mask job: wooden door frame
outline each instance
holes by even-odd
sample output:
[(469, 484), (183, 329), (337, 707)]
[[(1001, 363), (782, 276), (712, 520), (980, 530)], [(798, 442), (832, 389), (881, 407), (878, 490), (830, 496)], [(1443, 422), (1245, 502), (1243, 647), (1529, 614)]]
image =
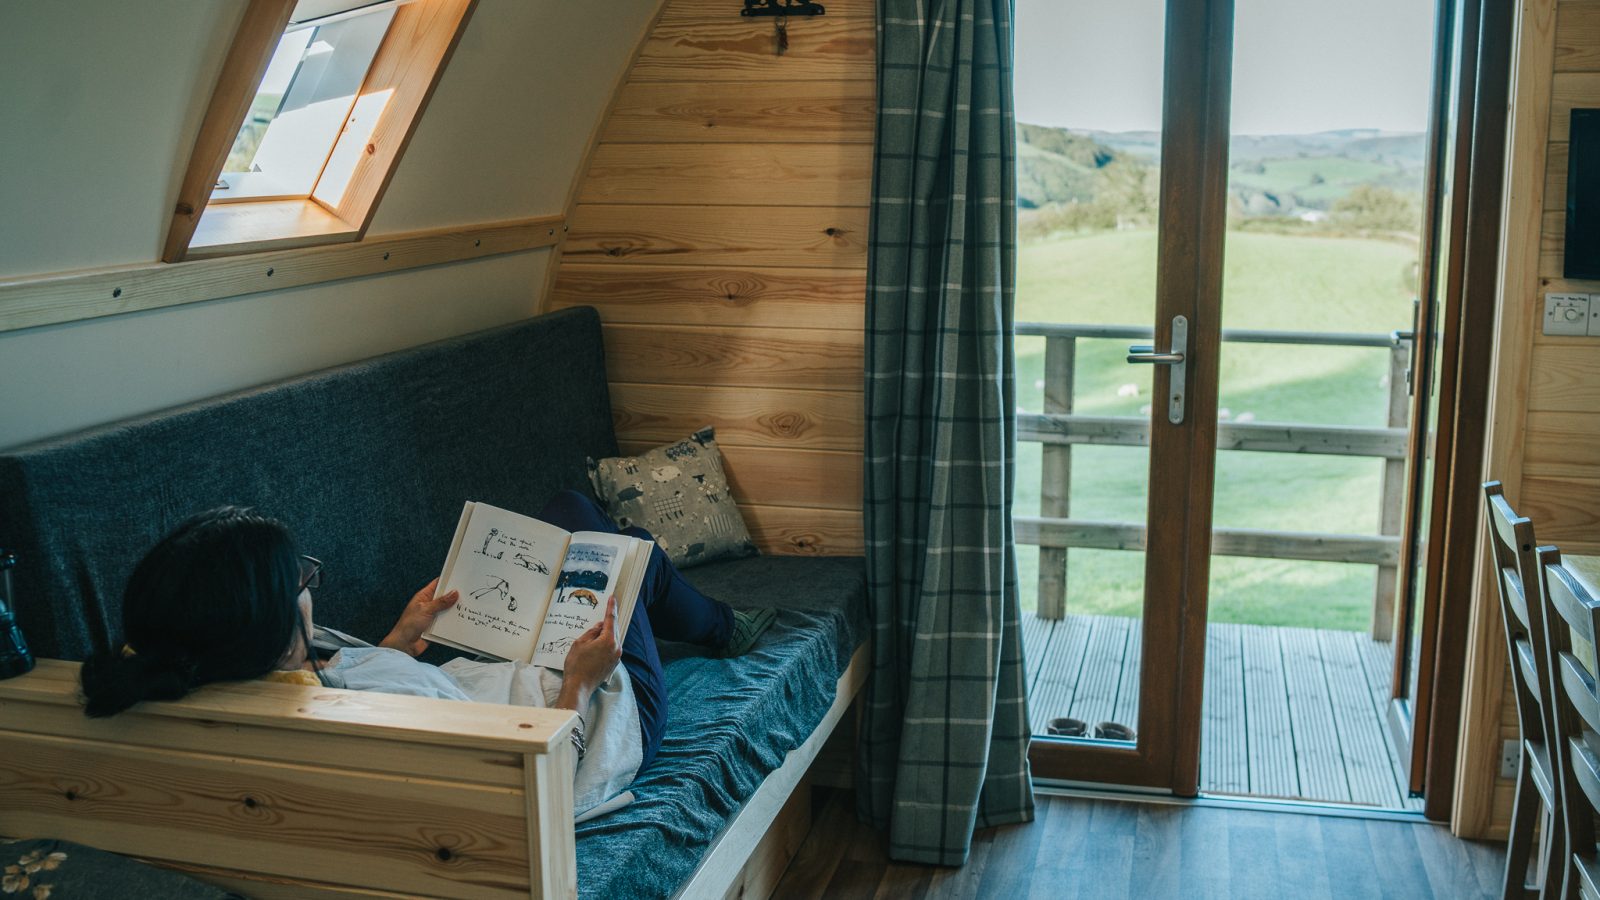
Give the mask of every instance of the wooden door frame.
[[(1163, 402), (1152, 406), (1143, 642), (1145, 660), (1175, 660), (1176, 664), (1141, 666), (1138, 740), (1134, 748), (1073, 741), (1033, 740), (1028, 755), (1036, 777), (1169, 789), (1182, 797), (1197, 794), (1216, 443), (1222, 283), (1226, 214), (1234, 0), (1169, 0), (1165, 27), (1163, 117), (1158, 246), (1156, 346), (1169, 347), (1173, 316), (1184, 315), (1190, 320), (1184, 423), (1175, 427), (1165, 419)], [(1154, 375), (1154, 396), (1168, 393), (1171, 370), (1162, 366)]]
[[(1425, 816), (1447, 821), (1451, 814), (1465, 679), (1453, 676), (1464, 672), (1481, 516), (1480, 492), (1487, 434), (1490, 367), (1482, 363), (1492, 356), (1496, 314), (1514, 13), (1511, 0), (1466, 0), (1462, 55), (1463, 90), (1458, 107), (1458, 143), (1456, 179), (1452, 186), (1452, 234), (1438, 335), (1441, 346), (1439, 420), (1435, 427), (1433, 490), (1423, 595), (1410, 614), (1421, 616), (1417, 692), (1410, 700), (1410, 746), (1402, 754), (1413, 790), (1423, 792)], [(1400, 700), (1410, 673), (1405, 649), (1397, 646), (1393, 697)], [(1426, 391), (1419, 389), (1413, 414), (1426, 407)], [(1413, 520), (1420, 494), (1414, 494), (1406, 514)], [(1406, 568), (1402, 584), (1410, 592), (1413, 567)], [(1393, 719), (1406, 713), (1399, 702), (1392, 706)], [(1409, 643), (1409, 627), (1395, 637)]]

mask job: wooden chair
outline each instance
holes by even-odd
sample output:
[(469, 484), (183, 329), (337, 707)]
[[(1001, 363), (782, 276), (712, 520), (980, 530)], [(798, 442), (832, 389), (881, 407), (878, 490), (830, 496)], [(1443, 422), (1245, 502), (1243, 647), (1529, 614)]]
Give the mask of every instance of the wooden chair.
[[(1555, 896), (1561, 879), (1558, 874), (1566, 857), (1557, 775), (1549, 749), (1553, 742), (1546, 710), (1552, 709), (1543, 587), (1532, 523), (1528, 518), (1517, 516), (1505, 498), (1499, 481), (1484, 484), (1494, 565), (1521, 735), (1516, 789), (1507, 851), (1504, 897)], [(1527, 869), (1532, 851), (1536, 813), (1544, 824), (1535, 887), (1527, 884)]]
[[(1595, 755), (1600, 743), (1600, 695), (1593, 672), (1595, 639), (1600, 629), (1600, 604), (1560, 562), (1559, 552), (1553, 547), (1538, 548), (1549, 614), (1546, 620), (1551, 666), (1552, 702), (1552, 737), (1563, 816), (1563, 841), (1571, 855), (1548, 874), (1552, 884), (1561, 886), (1561, 898), (1600, 898), (1600, 854), (1596, 847), (1596, 815), (1600, 808), (1600, 760)], [(1587, 662), (1574, 649), (1575, 643), (1587, 644)]]

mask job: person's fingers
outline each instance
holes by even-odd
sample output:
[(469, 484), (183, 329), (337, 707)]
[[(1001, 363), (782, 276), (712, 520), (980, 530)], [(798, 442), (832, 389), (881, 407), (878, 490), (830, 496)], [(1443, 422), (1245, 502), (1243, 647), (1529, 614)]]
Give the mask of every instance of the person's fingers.
[(452, 590), (444, 595), (435, 598), (435, 602), (439, 605), (441, 609), (448, 608), (456, 604), (460, 598), (460, 594), (458, 590)]
[(608, 600), (606, 610), (602, 622), (605, 628), (608, 633), (614, 633), (614, 617), (616, 605), (616, 599), (614, 594)]

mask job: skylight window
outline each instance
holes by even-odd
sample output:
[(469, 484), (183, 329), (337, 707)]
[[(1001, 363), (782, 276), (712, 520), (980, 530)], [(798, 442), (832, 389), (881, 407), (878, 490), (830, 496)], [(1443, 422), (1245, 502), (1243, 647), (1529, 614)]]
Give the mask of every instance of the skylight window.
[(213, 202), (317, 197), (338, 200), (355, 164), (348, 150), (336, 166), (327, 166), (337, 146), (360, 147), (375, 126), (383, 104), (367, 98), (359, 106), (356, 101), (379, 47), (394, 18), (397, 2), (333, 4), (301, 2), (279, 42), (209, 198)]
[(236, 30), (188, 162), (161, 257), (168, 262), (362, 240), (392, 174), (476, 4), (476, 0), (250, 0)]

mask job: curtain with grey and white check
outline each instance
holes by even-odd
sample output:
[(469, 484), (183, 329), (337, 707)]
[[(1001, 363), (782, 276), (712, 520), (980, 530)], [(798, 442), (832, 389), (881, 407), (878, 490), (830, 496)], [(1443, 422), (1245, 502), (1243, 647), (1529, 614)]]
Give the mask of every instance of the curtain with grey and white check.
[(1029, 740), (1011, 510), (1016, 433), (1012, 334), (1016, 243), (1011, 4), (1006, 0), (880, 0), (878, 7), (878, 113), (867, 296), (865, 522), (874, 659), (867, 692), (857, 784), (861, 816), (890, 832), (893, 859), (943, 864), (965, 863), (975, 827), (1031, 820), (1034, 813), (1027, 754)]

